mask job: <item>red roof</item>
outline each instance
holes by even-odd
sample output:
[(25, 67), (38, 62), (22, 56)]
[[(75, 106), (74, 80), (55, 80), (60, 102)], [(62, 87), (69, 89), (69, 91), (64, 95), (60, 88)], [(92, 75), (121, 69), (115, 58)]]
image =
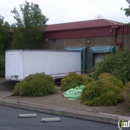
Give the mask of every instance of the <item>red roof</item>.
[(53, 31), (68, 30), (77, 29), (90, 28), (99, 27), (114, 26), (123, 25), (125, 24), (120, 22), (104, 19), (97, 19), (95, 20), (82, 21), (76, 22), (65, 23), (57, 24), (52, 24), (47, 26), (45, 30), (46, 31)]

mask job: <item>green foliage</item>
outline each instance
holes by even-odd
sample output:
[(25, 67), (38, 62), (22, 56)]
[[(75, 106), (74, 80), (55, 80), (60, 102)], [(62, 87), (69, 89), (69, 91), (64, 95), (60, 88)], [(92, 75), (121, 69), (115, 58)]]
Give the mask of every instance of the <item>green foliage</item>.
[(10, 12), (14, 14), (14, 18), (16, 21), (17, 22), (13, 24), (14, 33), (13, 38), (14, 36), (13, 47), (13, 48), (18, 49), (36, 49), (38, 46), (41, 40), (41, 37), (46, 26), (46, 23), (48, 20), (42, 13), (40, 9), (38, 4), (36, 4), (30, 3), (26, 1), (23, 5), (20, 5), (20, 9), (22, 16), (20, 16), (20, 14), (16, 8), (15, 8)]
[(130, 81), (126, 83), (125, 86), (129, 88), (130, 88)]
[(5, 57), (4, 56), (0, 56), (0, 77), (3, 78), (5, 77)]
[(122, 81), (118, 79), (114, 76), (111, 74), (107, 73), (103, 73), (99, 75), (98, 78), (98, 79), (102, 79), (105, 80), (105, 79), (109, 81), (110, 82), (111, 82), (116, 86), (121, 87), (119, 88), (123, 88), (123, 86), (124, 86)]
[(6, 57), (2, 56), (0, 58), (0, 70), (5, 70), (5, 58)]
[(127, 17), (130, 16), (130, 5), (126, 8), (121, 8), (121, 11), (122, 9), (125, 13), (125, 14)]
[(80, 85), (86, 85), (95, 80), (87, 75), (83, 74), (80, 75), (78, 75), (79, 80), (80, 82), (79, 81)]
[(124, 88), (123, 95), (124, 93), (125, 104), (128, 111), (130, 111), (130, 81), (126, 83)]
[(71, 88), (75, 88), (77, 86), (81, 85), (85, 85), (92, 81), (93, 81), (93, 79), (86, 75), (79, 75), (74, 72), (70, 72), (69, 74), (64, 77), (61, 81), (61, 90), (65, 91)]
[(15, 85), (13, 92), (13, 95), (28, 96), (44, 96), (52, 94), (55, 94), (56, 92), (56, 90), (54, 84), (54, 80), (51, 76), (47, 75), (46, 75), (43, 73), (36, 73), (38, 74), (33, 74), (28, 76), (23, 80)]
[(3, 56), (5, 52), (6, 46), (8, 45), (9, 39), (9, 34), (10, 28), (8, 27), (10, 27), (9, 23), (5, 21), (4, 23), (4, 17), (0, 16), (0, 56)]
[(124, 52), (119, 52), (114, 55), (112, 54), (105, 57), (103, 61), (94, 66), (94, 72), (92, 76), (93, 78), (97, 79), (100, 74), (103, 73), (110, 73), (115, 76), (119, 79), (123, 81), (123, 83), (130, 81), (130, 66), (129, 68), (130, 64), (130, 51), (122, 51)]
[(93, 106), (105, 106), (114, 105), (118, 103), (119, 102), (123, 101), (123, 96), (122, 89), (114, 84), (115, 83), (108, 81), (110, 80), (106, 78), (102, 79), (102, 78), (100, 79), (92, 82), (87, 85), (86, 86), (83, 90), (81, 95), (81, 99), (80, 99), (83, 104)]

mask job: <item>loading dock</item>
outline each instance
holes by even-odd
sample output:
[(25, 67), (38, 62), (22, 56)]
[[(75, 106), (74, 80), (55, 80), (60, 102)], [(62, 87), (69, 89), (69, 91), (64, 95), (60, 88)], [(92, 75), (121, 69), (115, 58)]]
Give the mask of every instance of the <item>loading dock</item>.
[(107, 55), (105, 54), (110, 54), (114, 53), (114, 46), (95, 46), (97, 47), (92, 47), (90, 48), (91, 58), (91, 63), (90, 61), (91, 65), (92, 66), (103, 60), (103, 58)]
[(70, 51), (77, 51), (81, 52), (81, 67), (82, 73), (87, 73), (87, 47), (66, 47), (65, 50)]

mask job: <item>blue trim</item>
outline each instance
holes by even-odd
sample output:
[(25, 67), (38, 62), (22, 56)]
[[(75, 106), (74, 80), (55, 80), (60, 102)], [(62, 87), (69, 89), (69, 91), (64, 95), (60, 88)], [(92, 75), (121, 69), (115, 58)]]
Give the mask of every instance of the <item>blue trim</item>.
[(66, 47), (65, 50), (70, 51), (79, 51), (83, 52), (86, 48), (87, 47)]
[(83, 52), (83, 62), (82, 60), (83, 64), (82, 62), (83, 66), (83, 73), (87, 73), (87, 47), (66, 47), (65, 50), (70, 51), (78, 51)]
[(90, 48), (91, 58), (91, 62), (90, 63), (92, 67), (93, 65), (93, 57), (94, 59), (93, 54), (97, 53), (98, 54), (104, 53), (105, 54), (110, 53), (108, 54), (113, 53), (114, 53), (114, 51), (115, 47), (113, 46), (94, 46), (96, 47), (92, 47)]
[(96, 47), (91, 47), (90, 50), (91, 53), (110, 53), (114, 52), (114, 46), (98, 46)]

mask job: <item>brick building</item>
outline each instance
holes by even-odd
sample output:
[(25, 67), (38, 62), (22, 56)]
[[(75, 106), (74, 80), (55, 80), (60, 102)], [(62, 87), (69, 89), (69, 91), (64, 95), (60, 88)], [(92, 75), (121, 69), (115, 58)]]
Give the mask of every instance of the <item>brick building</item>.
[[(87, 58), (87, 65), (86, 63), (87, 72), (91, 71), (90, 70), (90, 66), (94, 64), (95, 64), (95, 62), (101, 59), (104, 54), (113, 52), (112, 48), (119, 50), (130, 49), (130, 43), (129, 45), (130, 37), (130, 29), (129, 25), (122, 23), (110, 20), (104, 19), (98, 19), (94, 20), (84, 21), (67, 23), (48, 25), (42, 37), (43, 41), (41, 45), (41, 48), (48, 50), (64, 50), (69, 47), (74, 49), (75, 47), (77, 51), (77, 47), (78, 48), (86, 47), (86, 52), (85, 54)], [(92, 60), (94, 59), (95, 61)]]

